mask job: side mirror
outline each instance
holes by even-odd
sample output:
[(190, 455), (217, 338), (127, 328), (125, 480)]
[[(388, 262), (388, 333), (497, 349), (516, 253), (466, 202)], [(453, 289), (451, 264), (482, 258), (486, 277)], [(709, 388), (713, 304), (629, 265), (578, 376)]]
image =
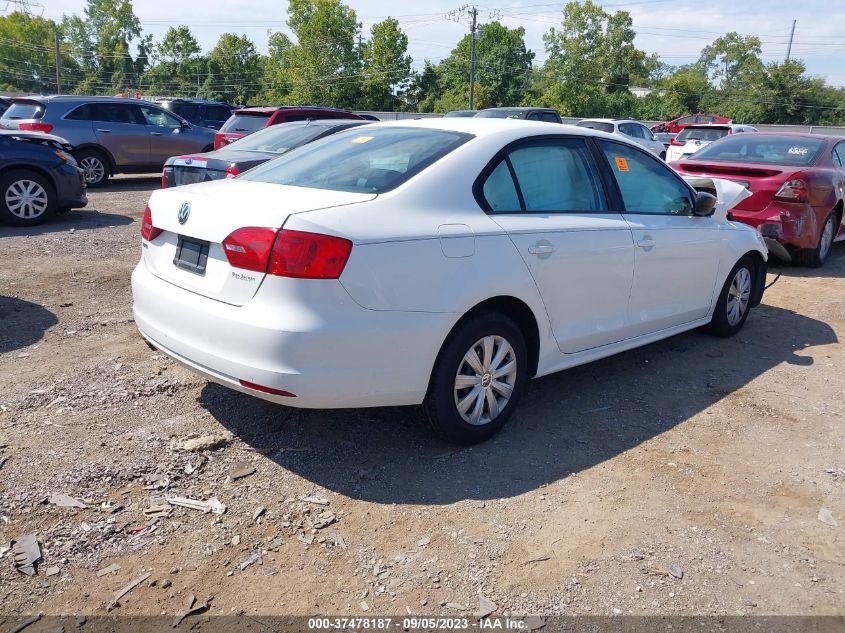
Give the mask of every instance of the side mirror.
[(717, 201), (716, 197), (706, 192), (699, 191), (696, 195), (694, 206), (693, 215), (700, 217), (708, 217), (714, 214)]
[(189, 122), (182, 120), (180, 123), (180, 129), (187, 130), (187, 129), (191, 129), (191, 125)]

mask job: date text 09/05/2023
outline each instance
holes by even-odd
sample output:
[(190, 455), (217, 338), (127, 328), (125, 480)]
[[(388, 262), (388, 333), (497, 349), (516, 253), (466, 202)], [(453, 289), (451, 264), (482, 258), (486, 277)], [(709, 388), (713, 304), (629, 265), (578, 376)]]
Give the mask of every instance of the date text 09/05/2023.
[(528, 625), (525, 620), (506, 617), (485, 618), (478, 621), (471, 621), (467, 618), (456, 618), (429, 616), (418, 617), (408, 616), (401, 618), (379, 617), (316, 617), (308, 619), (308, 629), (313, 630), (384, 630), (399, 629), (404, 631), (427, 630), (466, 630), (470, 629), (489, 630), (528, 630)]

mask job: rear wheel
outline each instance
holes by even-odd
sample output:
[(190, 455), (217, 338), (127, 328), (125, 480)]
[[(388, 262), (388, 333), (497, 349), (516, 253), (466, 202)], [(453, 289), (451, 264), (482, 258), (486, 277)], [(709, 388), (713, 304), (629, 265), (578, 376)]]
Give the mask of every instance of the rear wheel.
[(838, 216), (836, 211), (832, 211), (827, 217), (821, 229), (817, 246), (812, 249), (803, 249), (797, 252), (797, 262), (802, 265), (813, 268), (821, 267), (828, 258), (837, 232), (837, 224)]
[(77, 159), (80, 167), (83, 171), (87, 187), (99, 187), (104, 185), (107, 181), (109, 177), (108, 163), (102, 154), (95, 150), (86, 149), (79, 152)]
[(5, 221), (11, 224), (21, 226), (31, 226), (42, 222), (56, 210), (56, 196), (52, 184), (41, 174), (34, 172), (22, 170), (16, 170), (3, 175), (0, 179), (0, 216)]
[(713, 334), (723, 337), (730, 337), (737, 333), (743, 326), (748, 316), (751, 306), (751, 295), (754, 282), (755, 266), (754, 262), (750, 256), (744, 256), (737, 263), (729, 274), (718, 299), (711, 322), (708, 327)]
[(519, 328), (510, 318), (498, 313), (487, 313), (471, 318), (452, 332), (445, 342), (436, 362), (424, 406), (430, 425), (437, 434), (447, 440), (462, 444), (473, 444), (487, 439), (499, 431), (512, 414), (523, 392), (527, 378), (527, 353), (524, 338)]

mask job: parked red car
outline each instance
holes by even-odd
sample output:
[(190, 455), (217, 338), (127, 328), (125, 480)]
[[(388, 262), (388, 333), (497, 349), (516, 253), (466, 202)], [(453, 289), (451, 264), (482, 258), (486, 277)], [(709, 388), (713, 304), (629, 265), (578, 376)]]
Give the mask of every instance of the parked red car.
[(691, 176), (705, 176), (729, 179), (744, 185), (752, 195), (739, 203), (732, 211), (734, 218), (759, 229), (764, 237), (774, 239), (786, 248), (780, 251), (773, 249), (773, 254), (812, 267), (821, 266), (827, 259), (834, 241), (845, 239), (843, 224), (843, 197), (845, 193), (845, 138), (808, 134), (780, 134), (756, 133), (727, 136), (706, 146), (690, 157), (669, 164), (680, 173)]
[(717, 115), (700, 113), (680, 117), (667, 122), (657, 124), (651, 127), (651, 131), (655, 133), (667, 133), (676, 134), (689, 125), (710, 123), (715, 124), (723, 124), (732, 123), (731, 119)]
[(215, 135), (213, 148), (217, 150), (234, 141), (260, 129), (282, 123), (297, 121), (328, 119), (362, 119), (362, 117), (346, 110), (315, 106), (274, 106), (270, 107), (249, 107), (236, 110)]

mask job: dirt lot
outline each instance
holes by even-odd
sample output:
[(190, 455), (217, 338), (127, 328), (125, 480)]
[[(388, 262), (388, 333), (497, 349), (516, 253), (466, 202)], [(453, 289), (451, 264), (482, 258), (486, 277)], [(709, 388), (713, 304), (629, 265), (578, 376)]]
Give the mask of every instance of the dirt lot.
[[(832, 261), (819, 271), (786, 267), (738, 337), (725, 341), (694, 332), (535, 382), (508, 428), (489, 443), (463, 450), (432, 440), (411, 407), (356, 411), (299, 411), (272, 405), (207, 383), (144, 345), (132, 322), (129, 275), (139, 256), (139, 221), (155, 178), (119, 178), (104, 190), (91, 192), (89, 209), (70, 213), (36, 229), (0, 229), (0, 612), (105, 613), (115, 591), (148, 572), (150, 576), (121, 599), (115, 613), (156, 615), (181, 611), (188, 595), (213, 596), (210, 614), (474, 614), (481, 594), (495, 603), (498, 614), (845, 614), (845, 299), (845, 244), (836, 245)], [(33, 578), (15, 570), (8, 542), (34, 532), (44, 555)], [(144, 511), (174, 496), (205, 500), (215, 497), (227, 507), (221, 516), (176, 506), (169, 516), (147, 516)], [(212, 435), (221, 443), (212, 450), (182, 450), (185, 439)], [(63, 508), (47, 500), (56, 492), (84, 500), (86, 509)], [(838, 525), (819, 519), (823, 507)], [(113, 563), (119, 570), (96, 574)]]

